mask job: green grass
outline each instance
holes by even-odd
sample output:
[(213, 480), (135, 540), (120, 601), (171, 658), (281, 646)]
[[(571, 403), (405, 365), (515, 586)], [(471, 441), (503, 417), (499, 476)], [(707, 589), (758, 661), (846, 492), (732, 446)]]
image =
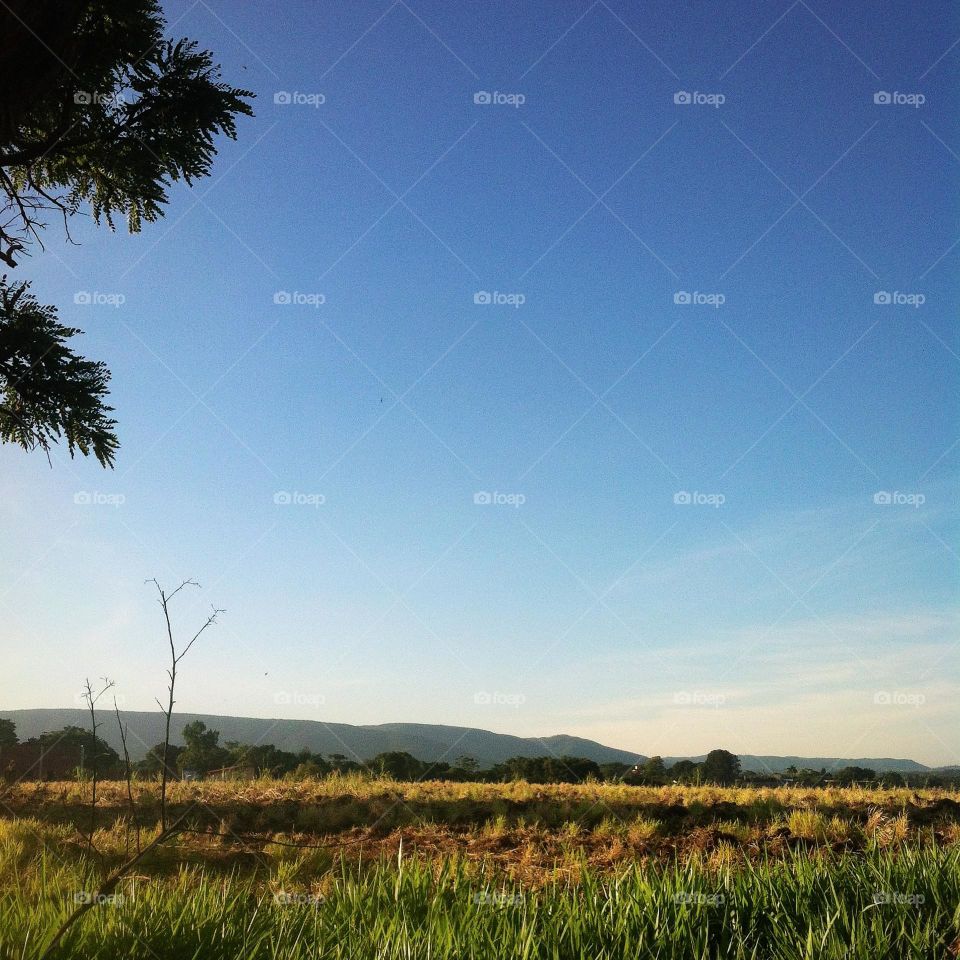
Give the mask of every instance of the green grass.
[[(530, 888), (503, 882), (456, 859), (342, 865), (323, 873), (288, 862), (269, 866), (269, 874), (217, 875), (195, 866), (170, 879), (132, 877), (117, 888), (122, 899), (96, 907), (71, 931), (56, 956), (88, 960), (226, 958), (286, 960), (313, 958), (433, 960), (512, 958), (615, 960), (795, 960), (946, 960), (960, 930), (960, 851), (928, 845), (854, 855), (798, 852), (785, 858), (720, 867), (696, 858), (665, 865), (642, 861), (602, 876), (586, 868), (565, 881)], [(0, 957), (34, 959), (81, 892), (96, 890), (96, 868), (88, 861), (65, 862), (49, 851), (6, 850), (0, 863)]]

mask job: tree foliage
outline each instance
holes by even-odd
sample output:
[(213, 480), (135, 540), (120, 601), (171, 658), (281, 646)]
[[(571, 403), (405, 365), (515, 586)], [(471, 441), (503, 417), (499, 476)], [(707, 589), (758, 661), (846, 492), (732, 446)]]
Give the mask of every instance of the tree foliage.
[(18, 738), (16, 732), (16, 726), (14, 721), (9, 719), (0, 718), (0, 748), (14, 746), (18, 743)]
[(203, 721), (196, 720), (186, 725), (181, 732), (186, 747), (178, 754), (177, 763), (182, 770), (192, 770), (202, 773), (228, 765), (231, 761), (231, 752), (219, 745), (219, 731), (208, 729)]
[(739, 757), (724, 749), (715, 749), (708, 753), (702, 765), (702, 774), (704, 781), (721, 785), (729, 785), (735, 782), (740, 776), (741, 771)]
[[(248, 101), (254, 94), (223, 82), (212, 52), (200, 49), (194, 40), (167, 38), (159, 0), (7, 0), (0, 4), (0, 260), (12, 269), (33, 244), (39, 244), (48, 214), (61, 220), (68, 239), (70, 217), (85, 209), (112, 229), (122, 219), (132, 233), (163, 214), (173, 182), (190, 184), (210, 173), (218, 136), (235, 138), (237, 116), (253, 114)], [(54, 307), (40, 307), (21, 284), (9, 286), (3, 281), (0, 322), (0, 440), (49, 452), (50, 444), (64, 437), (72, 454), (94, 455), (103, 466), (112, 466), (118, 443), (104, 400), (109, 374), (103, 363), (84, 360), (63, 344), (80, 331), (56, 323)]]
[[(208, 174), (216, 152), (216, 136), (236, 137), (236, 116), (252, 114), (248, 101), (252, 92), (225, 84), (211, 54), (189, 39), (165, 39), (165, 23), (157, 0), (89, 0), (56, 5), (48, 1), (1, 6), (2, 51), (10, 54), (0, 78), (8, 81), (0, 108), (0, 195), (6, 202), (0, 221), (0, 258), (15, 267), (15, 255), (39, 239), (45, 211), (61, 214), (65, 221), (87, 203), (95, 220), (113, 227), (115, 218), (123, 218), (132, 232), (161, 216), (171, 182), (191, 182)], [(50, 17), (50, 7), (57, 7), (60, 17)]]
[(94, 455), (103, 466), (112, 465), (118, 444), (110, 407), (105, 403), (110, 375), (104, 363), (85, 359), (74, 352), (66, 342), (83, 331), (59, 324), (55, 307), (40, 304), (29, 292), (27, 283), (9, 285), (4, 276), (0, 281), (0, 441), (17, 443), (25, 449), (40, 448), (48, 452), (54, 442), (64, 438), (72, 457), (77, 450), (84, 455)]

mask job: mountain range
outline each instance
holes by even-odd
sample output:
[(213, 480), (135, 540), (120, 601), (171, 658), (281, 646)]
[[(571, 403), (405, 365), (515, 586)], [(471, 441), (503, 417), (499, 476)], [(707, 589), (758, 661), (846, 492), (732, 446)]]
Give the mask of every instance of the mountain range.
[[(220, 742), (271, 743), (280, 749), (295, 752), (305, 748), (324, 755), (342, 754), (353, 760), (366, 760), (385, 751), (405, 751), (424, 761), (452, 761), (461, 756), (471, 756), (484, 768), (516, 756), (578, 756), (600, 763), (616, 762), (629, 763), (643, 762), (647, 756), (585, 739), (562, 734), (538, 738), (524, 738), (473, 728), (430, 724), (396, 723), (357, 725), (309, 720), (273, 719), (183, 713), (172, 716), (171, 735), (173, 743), (182, 743), (182, 728), (197, 719), (220, 732)], [(781, 772), (791, 766), (832, 770), (849, 764), (884, 771), (923, 773), (934, 769), (912, 760), (891, 758), (853, 758), (740, 755), (742, 769), (759, 772)], [(45, 709), (0, 710), (0, 718), (14, 720), (21, 741), (70, 725), (88, 727), (90, 714), (84, 709)], [(163, 715), (157, 711), (122, 711), (122, 718), (128, 729), (128, 746), (132, 759), (141, 759), (149, 748), (163, 740)], [(113, 711), (97, 711), (99, 734), (117, 751), (122, 746)], [(700, 760), (704, 757), (663, 757), (668, 765), (682, 759)]]

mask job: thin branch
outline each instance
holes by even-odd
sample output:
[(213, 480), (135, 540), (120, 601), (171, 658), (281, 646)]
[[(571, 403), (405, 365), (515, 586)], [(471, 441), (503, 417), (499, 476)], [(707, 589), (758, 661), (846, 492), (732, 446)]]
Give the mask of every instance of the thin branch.
[(104, 902), (125, 874), (153, 850), (179, 831), (180, 825), (184, 822), (190, 811), (188, 810), (168, 828), (163, 829), (154, 840), (135, 856), (122, 865), (101, 884), (95, 894), (70, 914), (57, 931), (40, 956), (39, 960), (46, 960), (58, 945), (67, 931), (72, 926), (87, 912), (100, 903)]

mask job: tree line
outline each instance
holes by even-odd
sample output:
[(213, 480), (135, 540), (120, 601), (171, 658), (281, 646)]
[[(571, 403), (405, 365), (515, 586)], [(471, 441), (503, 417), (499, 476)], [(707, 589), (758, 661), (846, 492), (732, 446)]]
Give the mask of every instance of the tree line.
[[(305, 749), (287, 752), (271, 744), (245, 744), (235, 741), (220, 742), (220, 733), (198, 720), (183, 727), (181, 744), (170, 743), (166, 749), (168, 779), (245, 776), (302, 779), (357, 773), (409, 781), (435, 779), (459, 782), (508, 782), (520, 779), (532, 783), (615, 782), (641, 786), (659, 786), (671, 784), (761, 785), (777, 783), (816, 786), (873, 783), (891, 787), (960, 786), (960, 774), (880, 772), (853, 765), (832, 771), (790, 767), (781, 774), (764, 774), (742, 770), (738, 756), (721, 748), (710, 752), (703, 761), (681, 760), (669, 765), (658, 755), (635, 765), (619, 762), (598, 763), (588, 758), (564, 756), (514, 757), (486, 767), (466, 754), (451, 761), (423, 761), (404, 751), (382, 752), (362, 762), (339, 753), (325, 755)], [(13, 721), (0, 719), (0, 772), (8, 779), (58, 780), (63, 779), (87, 779), (96, 766), (102, 779), (124, 779), (124, 759), (102, 738), (81, 727), (70, 726), (19, 742)], [(151, 747), (142, 760), (132, 763), (133, 774), (144, 779), (158, 779), (163, 773), (164, 743)]]

